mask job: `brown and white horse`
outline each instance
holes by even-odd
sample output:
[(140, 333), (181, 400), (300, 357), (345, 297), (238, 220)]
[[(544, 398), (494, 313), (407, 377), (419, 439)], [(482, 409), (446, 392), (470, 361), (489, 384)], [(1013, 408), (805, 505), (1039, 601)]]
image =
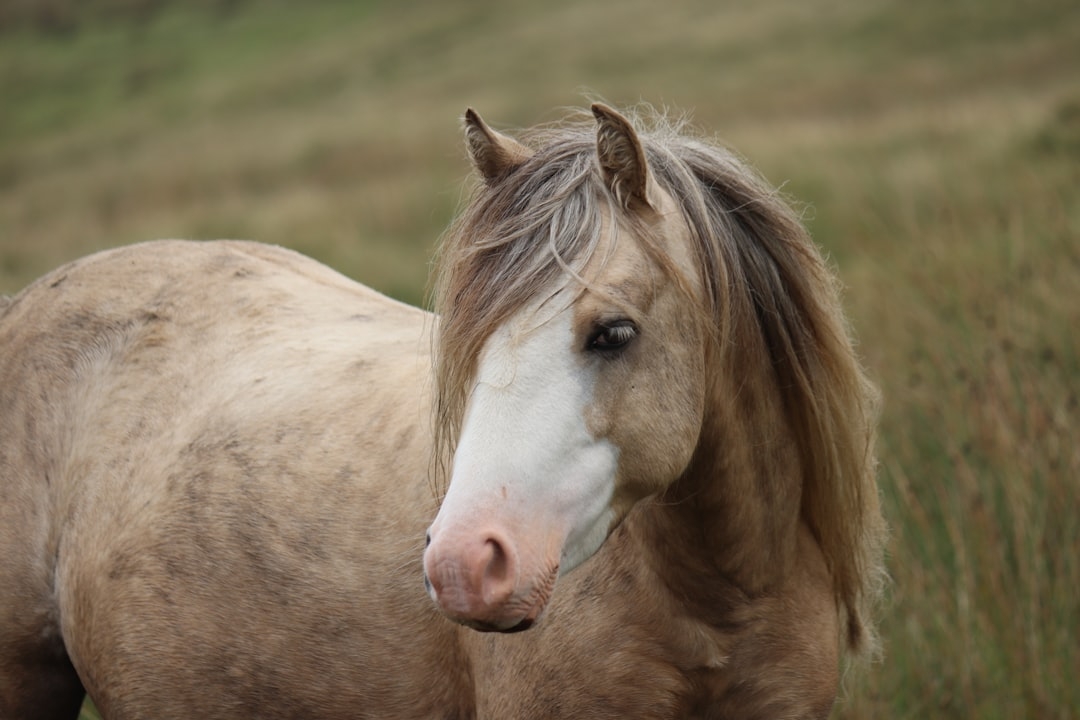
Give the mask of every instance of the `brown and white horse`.
[(250, 243), (165, 241), (110, 250), (64, 266), (0, 305), (0, 719), (73, 718), (87, 692), (107, 718), (618, 718), (825, 717), (833, 704), (842, 655), (874, 652), (871, 608), (880, 590), (883, 529), (873, 472), (874, 394), (855, 358), (830, 271), (786, 202), (732, 155), (655, 117), (647, 130), (601, 104), (592, 115), (512, 141), (466, 113), (466, 145), (483, 181), (440, 248), (436, 316), (394, 302), (288, 250)]

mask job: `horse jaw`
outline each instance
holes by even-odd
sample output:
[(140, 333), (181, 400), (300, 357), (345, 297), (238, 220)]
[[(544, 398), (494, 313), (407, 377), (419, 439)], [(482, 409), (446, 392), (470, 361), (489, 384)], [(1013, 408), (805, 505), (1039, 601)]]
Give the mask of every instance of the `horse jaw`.
[(615, 518), (611, 505), (619, 454), (612, 442), (592, 436), (585, 419), (595, 384), (594, 372), (574, 354), (573, 312), (563, 292), (543, 306), (527, 309), (495, 332), (484, 347), (456, 451), (448, 493), (431, 528), (423, 562), (431, 596), (449, 618), (480, 629), (515, 630), (533, 624), (547, 606), (558, 574), (568, 572), (596, 552), (607, 536)]

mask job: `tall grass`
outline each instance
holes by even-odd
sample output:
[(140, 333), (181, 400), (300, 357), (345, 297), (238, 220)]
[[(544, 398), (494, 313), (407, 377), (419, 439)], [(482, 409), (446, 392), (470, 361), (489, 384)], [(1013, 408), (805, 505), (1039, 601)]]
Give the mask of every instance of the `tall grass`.
[[(936, 187), (932, 213), (902, 212), (891, 218), (914, 242), (907, 248), (856, 264), (859, 285), (851, 290), (853, 312), (862, 330), (863, 345), (887, 395), (881, 438), (881, 483), (894, 536), (891, 551), (893, 594), (883, 616), (887, 654), (883, 665), (871, 673), (839, 714), (854, 717), (1074, 717), (1080, 710), (1080, 690), (1075, 681), (1080, 660), (1075, 640), (1080, 632), (1080, 556), (1080, 446), (1076, 441), (1080, 419), (1080, 256), (1076, 192), (1058, 183), (1080, 179), (1056, 160), (1035, 171), (1016, 157), (964, 169), (961, 190)], [(1007, 171), (1009, 182), (977, 182)], [(909, 195), (897, 187), (894, 199)]]
[(52, 267), (94, 249), (156, 236), (244, 236), (293, 246), (404, 300), (421, 303), (433, 244), (454, 211), (466, 171), (455, 118), (471, 103), (500, 128), (554, 119), (560, 104), (580, 104), (582, 86), (618, 102), (646, 101), (694, 108), (697, 124), (714, 129), (806, 206), (806, 220), (849, 286), (846, 299), (863, 355), (886, 396), (880, 436), (880, 484), (890, 526), (891, 595), (882, 612), (883, 662), (852, 678), (834, 717), (1080, 717), (1080, 431), (1080, 90), (1080, 6), (1070, 0), (925, 2), (838, 0), (655, 4), (509, 0), (503, 3), (204, 1), (192, 4), (104, 1), (105, 10), (56, 0), (51, 5), (72, 14), (59, 29), (29, 17), (0, 23), (0, 292), (11, 292)]

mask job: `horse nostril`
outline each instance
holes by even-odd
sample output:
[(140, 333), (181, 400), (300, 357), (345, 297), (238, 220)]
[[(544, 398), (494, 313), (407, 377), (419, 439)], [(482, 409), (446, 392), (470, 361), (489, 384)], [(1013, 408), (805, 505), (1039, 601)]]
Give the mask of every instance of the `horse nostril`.
[(499, 538), (493, 536), (486, 539), (485, 544), (490, 553), (486, 565), (483, 569), (485, 580), (497, 582), (504, 582), (509, 579), (511, 572), (511, 563), (505, 548)]
[(431, 537), (430, 532), (426, 533), (425, 543), (425, 547), (426, 549), (430, 545), (431, 541)]

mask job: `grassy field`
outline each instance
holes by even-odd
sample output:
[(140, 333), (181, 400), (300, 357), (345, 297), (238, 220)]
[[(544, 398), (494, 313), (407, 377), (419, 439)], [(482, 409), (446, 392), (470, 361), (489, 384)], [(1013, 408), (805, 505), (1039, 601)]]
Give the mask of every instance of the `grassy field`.
[(154, 237), (245, 237), (289, 245), (406, 301), (423, 302), (432, 247), (457, 207), (467, 172), (457, 119), (470, 104), (501, 129), (557, 119), (562, 105), (582, 105), (585, 88), (615, 103), (649, 102), (692, 111), (694, 122), (738, 149), (806, 207), (807, 223), (837, 264), (848, 289), (846, 300), (865, 360), (884, 392), (879, 477), (893, 536), (889, 552), (893, 588), (881, 614), (885, 659), (852, 679), (835, 717), (1080, 718), (1080, 136), (1080, 6), (1073, 0), (956, 0), (741, 0), (675, 3), (504, 0), (500, 3), (434, 2), (111, 1), (22, 4), (0, 3), (0, 292), (12, 292), (58, 264), (97, 249)]

